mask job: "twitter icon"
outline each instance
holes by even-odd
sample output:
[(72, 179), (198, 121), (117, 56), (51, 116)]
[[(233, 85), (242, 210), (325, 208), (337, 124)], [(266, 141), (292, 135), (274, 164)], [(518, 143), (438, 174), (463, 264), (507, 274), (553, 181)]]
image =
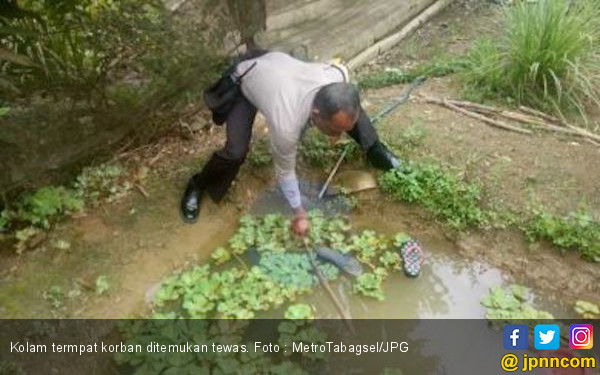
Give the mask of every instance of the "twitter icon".
[(534, 345), (536, 349), (543, 350), (554, 350), (559, 349), (560, 345), (560, 330), (559, 325), (547, 324), (545, 325), (536, 325), (534, 332)]

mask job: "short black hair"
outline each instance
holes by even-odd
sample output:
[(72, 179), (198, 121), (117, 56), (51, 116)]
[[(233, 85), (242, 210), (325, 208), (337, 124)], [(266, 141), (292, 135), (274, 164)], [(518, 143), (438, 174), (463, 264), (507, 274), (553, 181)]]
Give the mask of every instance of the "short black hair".
[(340, 110), (343, 110), (353, 116), (358, 113), (360, 106), (360, 99), (358, 90), (354, 85), (347, 83), (331, 83), (320, 88), (315, 97), (313, 103), (314, 107), (319, 110), (319, 116), (326, 119), (329, 119)]

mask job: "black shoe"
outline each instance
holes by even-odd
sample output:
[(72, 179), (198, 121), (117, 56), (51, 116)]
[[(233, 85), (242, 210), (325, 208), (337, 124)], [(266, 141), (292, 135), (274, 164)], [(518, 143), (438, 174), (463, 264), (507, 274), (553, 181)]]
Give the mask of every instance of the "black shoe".
[(203, 190), (190, 183), (187, 187), (181, 201), (181, 211), (182, 219), (187, 223), (192, 224), (196, 222), (199, 214), (201, 200), (203, 195)]
[(377, 141), (375, 144), (370, 147), (367, 151), (367, 158), (370, 163), (376, 168), (383, 170), (387, 170), (399, 167), (401, 163), (391, 151), (381, 142)]

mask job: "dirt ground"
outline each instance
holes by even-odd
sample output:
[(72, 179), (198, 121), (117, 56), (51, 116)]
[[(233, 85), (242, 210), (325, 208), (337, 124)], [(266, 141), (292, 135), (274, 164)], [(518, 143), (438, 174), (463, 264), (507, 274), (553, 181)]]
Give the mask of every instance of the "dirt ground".
[[(203, 206), (201, 220), (193, 226), (183, 224), (179, 217), (179, 199), (188, 178), (224, 139), (224, 130), (218, 126), (206, 131), (207, 115), (202, 113), (189, 127), (154, 144), (123, 156), (130, 165), (146, 165), (151, 170), (144, 186), (150, 196), (146, 197), (134, 190), (117, 203), (106, 204), (59, 224), (41, 245), (18, 256), (9, 249), (0, 250), (0, 316), (9, 318), (56, 317), (118, 318), (142, 315), (146, 308), (145, 297), (155, 283), (173, 270), (205, 260), (216, 244), (222, 244), (234, 231), (237, 218), (249, 208), (258, 191), (273, 184), (272, 168), (253, 168), (247, 162), (225, 202), (219, 205), (208, 202)], [(598, 163), (600, 148), (553, 134), (536, 134), (529, 136), (499, 130), (446, 109), (423, 103), (414, 98), (381, 123), (381, 132), (387, 140), (411, 128), (424, 133), (423, 141), (409, 156), (414, 159), (433, 158), (458, 168), (471, 177), (485, 182), (488, 195), (514, 209), (523, 209), (537, 201), (555, 213), (567, 213), (583, 203), (596, 215), (600, 215), (600, 170)], [(411, 218), (411, 228), (439, 232), (456, 244), (459, 252), (467, 259), (483, 261), (501, 268), (540, 293), (571, 303), (579, 298), (598, 302), (600, 295), (600, 266), (582, 261), (576, 254), (562, 255), (547, 243), (529, 245), (518, 231), (494, 229), (458, 234), (446, 230), (417, 208), (395, 203), (395, 213), (402, 212)], [(489, 32), (498, 18), (497, 7), (482, 1), (459, 1), (413, 36), (360, 72), (391, 67), (402, 68), (433, 58), (441, 53), (463, 53), (476, 36)], [(417, 90), (420, 94), (454, 98), (460, 96), (460, 83), (455, 76), (430, 80)], [(365, 92), (364, 100), (371, 112), (389, 102), (402, 91), (403, 85)], [(391, 204), (377, 192), (372, 192), (361, 205), (361, 210), (384, 209)], [(46, 292), (51, 285), (60, 285), (65, 294), (60, 307), (52, 308)], [(104, 295), (95, 295), (94, 282), (100, 274), (107, 276), (112, 288)], [(49, 245), (56, 239), (65, 239), (71, 243), (71, 249), (61, 251)], [(324, 175), (324, 171), (311, 171), (317, 175)]]

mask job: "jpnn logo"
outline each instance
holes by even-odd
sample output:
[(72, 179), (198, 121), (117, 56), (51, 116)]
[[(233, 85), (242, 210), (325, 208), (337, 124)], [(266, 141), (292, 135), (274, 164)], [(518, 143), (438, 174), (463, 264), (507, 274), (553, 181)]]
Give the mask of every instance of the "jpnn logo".
[(510, 350), (523, 350), (528, 348), (529, 344), (529, 340), (528, 325), (505, 325), (503, 331), (503, 340), (504, 348)]
[(592, 349), (593, 345), (593, 326), (589, 324), (574, 324), (570, 326), (569, 345), (571, 349)]

